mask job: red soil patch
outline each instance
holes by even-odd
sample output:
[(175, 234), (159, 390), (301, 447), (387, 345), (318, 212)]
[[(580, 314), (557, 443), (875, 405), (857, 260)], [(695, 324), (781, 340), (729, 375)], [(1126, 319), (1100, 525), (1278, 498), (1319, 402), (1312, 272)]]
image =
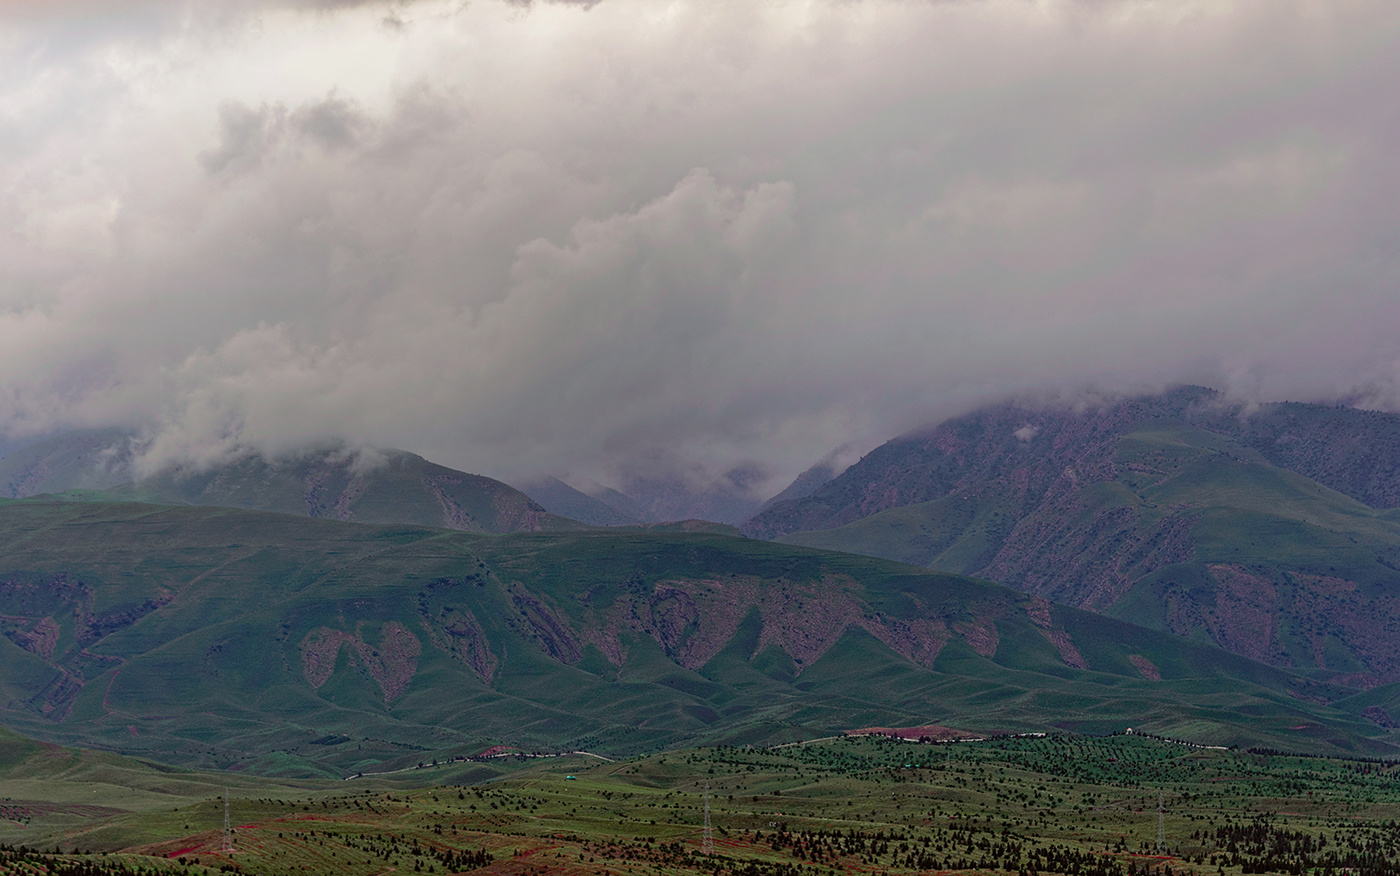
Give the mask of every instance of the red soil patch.
[(947, 741), (976, 738), (974, 734), (940, 725), (924, 725), (926, 726), (898, 728), (871, 727), (845, 731), (846, 736), (869, 736), (876, 735), (905, 740), (916, 741), (926, 737), (933, 741)]

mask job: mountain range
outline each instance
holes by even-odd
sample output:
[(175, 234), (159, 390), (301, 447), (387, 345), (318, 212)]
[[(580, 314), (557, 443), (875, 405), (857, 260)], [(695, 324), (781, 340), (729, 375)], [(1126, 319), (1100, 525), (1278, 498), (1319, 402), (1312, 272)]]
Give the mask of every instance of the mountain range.
[(369, 523), (406, 523), (479, 532), (540, 531), (596, 526), (633, 526), (701, 519), (725, 524), (738, 523), (759, 507), (749, 490), (755, 472), (746, 469), (730, 472), (713, 485), (697, 487), (682, 478), (630, 478), (627, 493), (587, 481), (582, 490), (550, 475), (523, 480), (517, 486), (442, 466), (400, 449), (350, 449), (339, 446), (311, 449), (272, 458), (251, 452), (217, 464), (168, 466), (142, 476), (135, 466), (132, 435), (118, 430), (64, 432), (0, 457), (0, 496), (14, 498), (76, 490), (98, 491), (113, 499), (244, 508)]
[(705, 521), (654, 523), (656, 504), (542, 478), (523, 491), (398, 451), (317, 450), (274, 460), (251, 456), (209, 470), (169, 469), (135, 481), (116, 432), (64, 435), (0, 460), (0, 480), (12, 494), (53, 493), (0, 503), (0, 722), (51, 741), (104, 747), (192, 765), (291, 775), (341, 775), (510, 744), (630, 752), (693, 742), (778, 742), (858, 727), (944, 724), (971, 733), (1141, 728), (1216, 743), (1387, 755), (1400, 740), (1400, 509), (1395, 477), (1400, 418), (1343, 407), (1285, 404), (1245, 410), (1209, 390), (1190, 388), (1075, 407), (1001, 404), (889, 441), (843, 471), (823, 461), (736, 529)]

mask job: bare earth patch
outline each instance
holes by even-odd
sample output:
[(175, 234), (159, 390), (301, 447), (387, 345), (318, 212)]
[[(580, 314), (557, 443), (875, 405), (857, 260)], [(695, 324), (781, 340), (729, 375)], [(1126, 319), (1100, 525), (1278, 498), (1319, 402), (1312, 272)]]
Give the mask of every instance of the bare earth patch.
[(1140, 655), (1129, 655), (1128, 659), (1144, 678), (1150, 681), (1161, 681), (1161, 676), (1160, 671), (1156, 665), (1146, 658)]
[(318, 689), (332, 676), (342, 646), (348, 644), (354, 658), (359, 660), (381, 689), (387, 705), (404, 693), (415, 671), (422, 644), (401, 623), (390, 621), (381, 627), (379, 648), (374, 648), (357, 635), (322, 627), (308, 633), (300, 645), (304, 675), (313, 688)]

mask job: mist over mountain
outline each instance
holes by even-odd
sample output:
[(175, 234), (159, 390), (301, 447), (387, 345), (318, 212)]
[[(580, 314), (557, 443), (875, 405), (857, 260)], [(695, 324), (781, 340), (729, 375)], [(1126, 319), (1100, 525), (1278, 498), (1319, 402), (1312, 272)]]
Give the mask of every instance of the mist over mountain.
[(655, 521), (698, 519), (735, 524), (747, 518), (757, 510), (764, 496), (761, 491), (768, 478), (763, 470), (755, 466), (744, 466), (729, 471), (713, 481), (695, 480), (682, 477), (631, 476), (624, 484), (622, 492), (640, 508), (645, 519)]
[(773, 506), (807, 497), (840, 475), (855, 460), (847, 458), (852, 452), (850, 445), (843, 445), (801, 473), (786, 487), (763, 503), (756, 514), (761, 514)]
[(546, 472), (635, 494), (655, 517), (748, 515), (724, 486), (736, 470), (762, 470), (767, 482), (740, 491), (761, 502), (832, 448), (849, 442), (864, 451), (908, 429), (1028, 392), (1138, 393), (1199, 381), (1245, 401), (1356, 399), (1379, 409), (1397, 408), (1400, 228), (1393, 101), (1400, 8), (1382, 0), (1147, 4), (1004, 0), (952, 3), (675, 2), (660, 16), (648, 0), (585, 3), (429, 0), (402, 2), (110, 3), (58, 0), (0, 5), (0, 319), (0, 433), (19, 442), (73, 430), (117, 428), (146, 434), (145, 470), (222, 464), (256, 451), (271, 459), (332, 444), (409, 448), (448, 467), (522, 481)]
[(0, 495), (11, 498), (21, 498), (42, 493), (61, 492), (78, 489), (102, 490), (129, 482), (135, 477), (129, 435), (118, 429), (69, 432), (16, 449), (0, 457)]
[(41, 736), (237, 768), (333, 772), (503, 738), (631, 751), (683, 742), (769, 742), (949, 718), (979, 730), (1184, 729), (1218, 741), (1391, 754), (1400, 718), (1400, 161), (1400, 5), (1388, 0), (1190, 2), (685, 0), (208, 0), (18, 0), (0, 7), (0, 491), (0, 526), (0, 720)]
[(523, 493), (497, 480), (444, 467), (399, 450), (334, 448), (302, 452), (271, 460), (254, 453), (221, 465), (199, 468), (173, 467), (143, 475), (134, 463), (136, 441), (128, 434), (109, 430), (58, 435), (0, 459), (0, 482), (6, 495), (17, 498), (73, 490), (96, 491), (101, 498), (185, 505), (209, 505), (260, 510), (367, 523), (396, 523), (440, 527), (471, 532), (508, 532), (581, 528), (579, 522), (548, 512)]
[(548, 511), (591, 525), (602, 526), (632, 525), (642, 523), (643, 517), (626, 513), (609, 503), (573, 487), (563, 481), (550, 475), (528, 481), (517, 482), (516, 487)]

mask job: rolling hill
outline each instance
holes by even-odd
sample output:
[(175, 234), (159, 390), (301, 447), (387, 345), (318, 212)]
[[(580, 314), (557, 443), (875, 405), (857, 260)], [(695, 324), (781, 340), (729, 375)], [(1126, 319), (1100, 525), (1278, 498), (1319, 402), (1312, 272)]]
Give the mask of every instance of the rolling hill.
[(1371, 701), (1326, 705), (1353, 693), (1194, 642), (1046, 601), (996, 585), (879, 560), (712, 534), (601, 531), (491, 536), (404, 526), (370, 526), (250, 511), (42, 499), (5, 501), (0, 512), (0, 722), (53, 742), (96, 746), (182, 764), (271, 774), (343, 776), (478, 752), (492, 744), (624, 754), (691, 742), (775, 742), (859, 727), (943, 724), (974, 732), (1068, 729), (1099, 733), (1131, 726), (1218, 743), (1259, 743), (1281, 748), (1379, 753), (1394, 751), (1393, 731), (1363, 716)]
[(788, 543), (856, 552), (994, 579), (1029, 593), (1205, 641), (1259, 660), (1361, 687), (1400, 681), (1400, 658), (1392, 647), (1400, 627), (1400, 514), (1382, 507), (1392, 499), (1386, 442), (1400, 435), (1400, 417), (1324, 406), (1277, 405), (1246, 418), (1206, 390), (1188, 389), (1077, 412), (1005, 406), (982, 411), (885, 445), (807, 499), (776, 506), (747, 523), (746, 530)]

